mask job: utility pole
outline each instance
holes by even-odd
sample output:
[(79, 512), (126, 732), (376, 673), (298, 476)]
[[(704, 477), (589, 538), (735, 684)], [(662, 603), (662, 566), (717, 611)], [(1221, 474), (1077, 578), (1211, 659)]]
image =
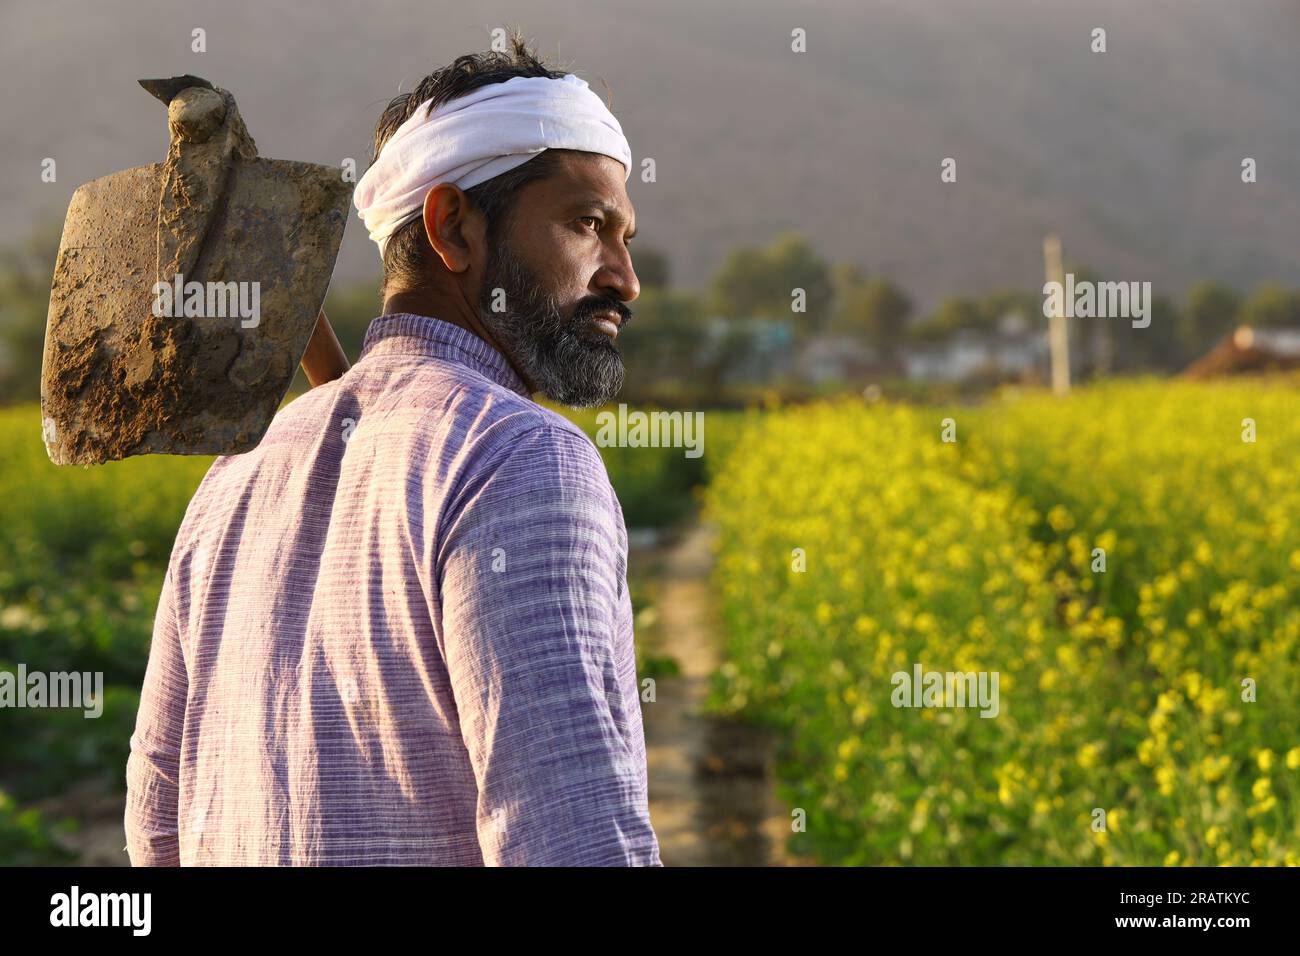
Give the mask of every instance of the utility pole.
[[(1052, 388), (1055, 394), (1064, 395), (1070, 391), (1069, 345), (1067, 320), (1063, 310), (1058, 308), (1049, 319), (1049, 340)], [(1049, 234), (1044, 241), (1044, 253), (1046, 277), (1047, 282), (1055, 282), (1062, 291), (1060, 301), (1064, 306), (1065, 284), (1060, 239), (1054, 234)]]

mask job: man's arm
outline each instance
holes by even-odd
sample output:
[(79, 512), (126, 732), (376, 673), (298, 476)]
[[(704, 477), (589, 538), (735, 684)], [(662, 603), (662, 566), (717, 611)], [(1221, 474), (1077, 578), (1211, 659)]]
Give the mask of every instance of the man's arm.
[(626, 697), (618, 675), (615, 642), (623, 581), (616, 507), (599, 455), (589, 442), (560, 428), (543, 425), (498, 452), (488, 474), (472, 478), (441, 542), (441, 595), (444, 648), (465, 741), (479, 786), (478, 833), (487, 865), (661, 865), (646, 806), (643, 773), (625, 739), (629, 709), (640, 707), (638, 696)]
[(125, 827), (129, 857), (133, 866), (179, 866), (178, 830), (179, 762), (188, 686), (188, 680), (177, 628), (172, 577), (169, 567), (159, 601), (135, 731), (130, 740), (130, 754), (127, 764), (127, 793)]

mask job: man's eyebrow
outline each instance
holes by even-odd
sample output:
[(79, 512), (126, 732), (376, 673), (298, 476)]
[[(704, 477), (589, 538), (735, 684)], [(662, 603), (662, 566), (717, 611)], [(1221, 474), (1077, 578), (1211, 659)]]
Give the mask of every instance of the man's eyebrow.
[[(595, 208), (599, 210), (609, 219), (619, 222), (627, 221), (619, 209), (615, 206), (601, 199), (593, 198), (573, 203), (572, 210)], [(633, 228), (625, 237), (628, 241), (637, 235), (637, 229)]]

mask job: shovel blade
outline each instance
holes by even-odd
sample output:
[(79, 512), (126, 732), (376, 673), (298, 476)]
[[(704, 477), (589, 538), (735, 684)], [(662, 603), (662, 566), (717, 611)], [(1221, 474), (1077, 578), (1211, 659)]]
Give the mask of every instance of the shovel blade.
[(164, 165), (137, 167), (89, 182), (73, 193), (53, 278), (43, 361), (41, 395), (43, 430), (48, 455), (57, 464), (90, 464), (145, 454), (235, 454), (256, 446), (286, 394), (322, 306), (344, 230), (351, 190), (336, 167), (259, 158), (234, 164), (191, 276), (158, 276), (157, 217)]

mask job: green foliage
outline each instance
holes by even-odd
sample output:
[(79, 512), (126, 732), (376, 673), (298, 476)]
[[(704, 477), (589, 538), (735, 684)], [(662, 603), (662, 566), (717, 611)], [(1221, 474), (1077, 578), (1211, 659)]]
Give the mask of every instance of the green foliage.
[[(767, 248), (740, 247), (733, 249), (712, 280), (709, 303), (711, 313), (729, 318), (765, 318), (775, 320), (796, 320), (797, 327), (805, 331), (816, 331), (827, 324), (833, 291), (833, 284), (830, 269), (811, 247), (806, 238), (797, 234), (787, 233), (777, 237)], [(791, 313), (792, 289), (803, 288), (807, 298), (805, 315)]]
[[(704, 455), (688, 459), (683, 448), (598, 446), (623, 511), (627, 528), (664, 528), (687, 516), (693, 507), (695, 489), (703, 482), (706, 460), (712, 453), (719, 425), (728, 418), (727, 413), (707, 412), (705, 416)], [(576, 423), (594, 439), (597, 434), (601, 411), (617, 414), (616, 409), (576, 410), (552, 406), (558, 412)]]
[(31, 810), (21, 810), (9, 795), (0, 789), (0, 864), (7, 866), (36, 866), (67, 865), (71, 863), (73, 855), (60, 847), (54, 840), (54, 831), (38, 812)]
[(888, 280), (876, 278), (857, 285), (851, 285), (842, 290), (836, 310), (833, 328), (856, 336), (873, 348), (893, 354), (904, 335), (911, 306), (910, 301), (904, 292)]
[(1184, 309), (1184, 318), (1187, 329), (1186, 335), (1192, 350), (1199, 354), (1207, 350), (1235, 328), (1242, 300), (1233, 289), (1221, 283), (1206, 279), (1195, 284), (1189, 291)]
[(51, 282), (61, 234), (61, 223), (45, 223), (25, 243), (0, 250), (0, 403), (18, 401), (34, 401), (39, 399), (42, 356)]
[(662, 251), (644, 243), (638, 242), (631, 247), (633, 263), (643, 294), (650, 289), (668, 289), (671, 285), (671, 267), (667, 255)]
[(1238, 324), (1261, 328), (1300, 327), (1300, 292), (1286, 289), (1276, 284), (1265, 284), (1256, 288), (1252, 294), (1242, 303), (1237, 318)]
[(619, 334), (619, 349), (624, 358), (626, 372), (623, 399), (635, 403), (647, 396), (664, 394), (671, 390), (683, 391), (689, 389), (697, 373), (699, 356), (708, 343), (708, 333), (703, 309), (697, 297), (688, 294), (653, 287), (645, 289), (631, 306), (634, 317)]
[(17, 800), (32, 800), (54, 795), (91, 776), (121, 785), (161, 583), (179, 521), (211, 458), (143, 457), (90, 468), (61, 468), (49, 463), (40, 438), (40, 417), (35, 404), (0, 410), (0, 663), (0, 668), (13, 673), (20, 661), (31, 671), (104, 672), (104, 703), (101, 717), (87, 719), (81, 709), (0, 709), (0, 762), (6, 787)]

